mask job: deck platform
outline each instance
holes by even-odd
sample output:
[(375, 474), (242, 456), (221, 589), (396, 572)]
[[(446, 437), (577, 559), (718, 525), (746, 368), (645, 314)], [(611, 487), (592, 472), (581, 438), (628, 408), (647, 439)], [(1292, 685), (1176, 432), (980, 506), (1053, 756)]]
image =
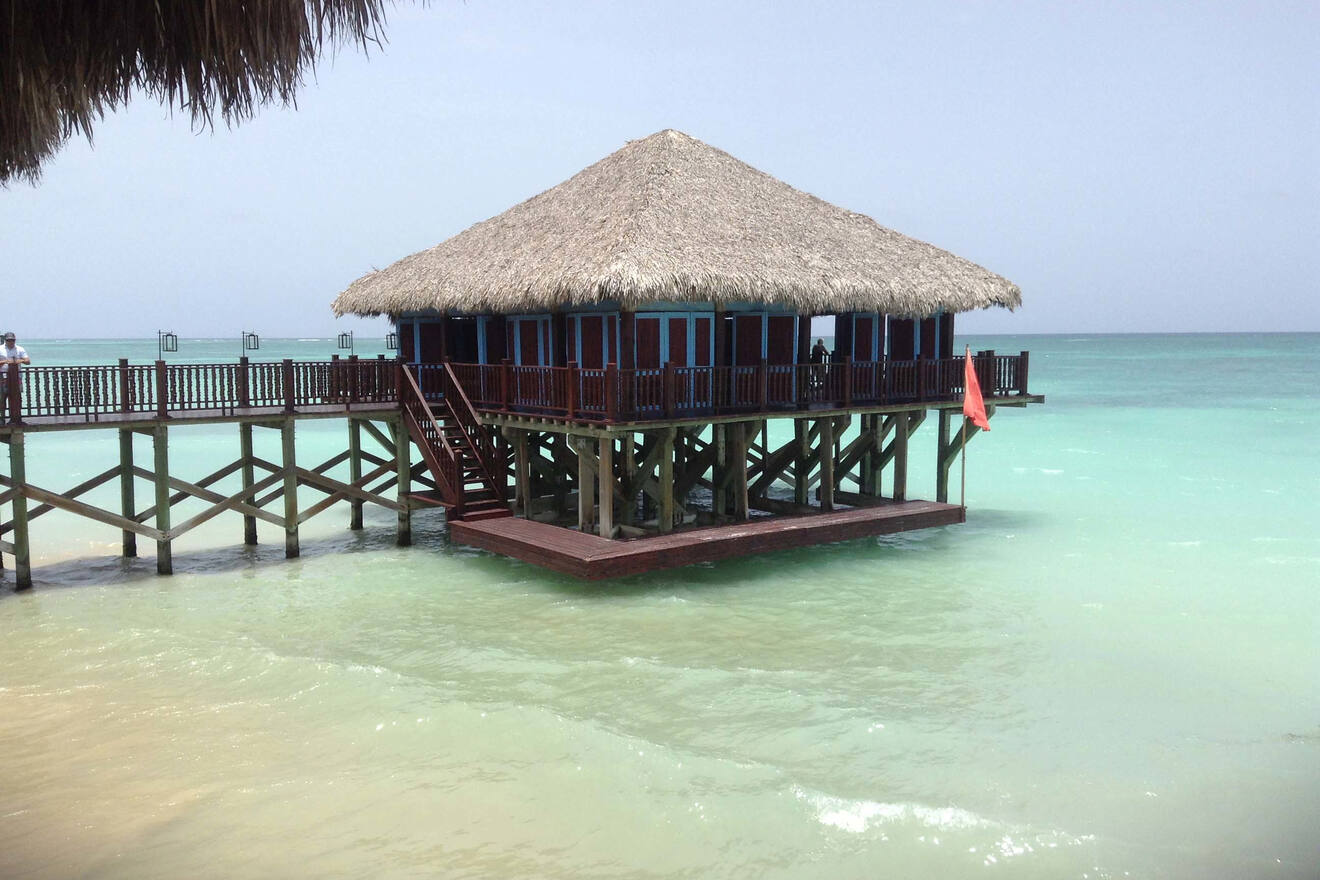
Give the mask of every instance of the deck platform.
[(792, 548), (965, 522), (965, 509), (957, 505), (916, 500), (796, 516), (777, 516), (730, 525), (695, 528), (662, 535), (623, 540), (612, 540), (566, 528), (519, 518), (505, 518), (472, 522), (458, 521), (449, 524), (450, 535), (457, 541), (588, 580), (596, 580)]

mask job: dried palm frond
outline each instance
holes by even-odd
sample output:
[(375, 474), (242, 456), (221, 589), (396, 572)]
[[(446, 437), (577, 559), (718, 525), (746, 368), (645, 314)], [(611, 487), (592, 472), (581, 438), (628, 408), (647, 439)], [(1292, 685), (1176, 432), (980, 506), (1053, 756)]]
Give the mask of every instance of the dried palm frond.
[(125, 103), (135, 88), (189, 113), (196, 124), (211, 125), (216, 112), (229, 124), (251, 117), (260, 106), (276, 101), (291, 104), (306, 72), (326, 48), (379, 43), (385, 0), (0, 0), (0, 184), (21, 176), (35, 182), (42, 163), (76, 132), (91, 138), (94, 124), (107, 112)]

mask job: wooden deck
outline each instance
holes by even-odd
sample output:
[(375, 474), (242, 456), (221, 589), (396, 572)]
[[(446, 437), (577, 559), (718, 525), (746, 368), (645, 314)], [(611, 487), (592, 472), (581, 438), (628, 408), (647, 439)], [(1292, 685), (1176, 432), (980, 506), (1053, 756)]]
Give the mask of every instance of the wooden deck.
[(691, 529), (663, 535), (625, 540), (611, 540), (561, 527), (518, 518), (449, 523), (450, 535), (457, 541), (588, 580), (596, 580), (759, 553), (965, 522), (965, 511), (961, 506), (925, 501), (910, 501), (800, 516), (778, 516), (731, 525)]

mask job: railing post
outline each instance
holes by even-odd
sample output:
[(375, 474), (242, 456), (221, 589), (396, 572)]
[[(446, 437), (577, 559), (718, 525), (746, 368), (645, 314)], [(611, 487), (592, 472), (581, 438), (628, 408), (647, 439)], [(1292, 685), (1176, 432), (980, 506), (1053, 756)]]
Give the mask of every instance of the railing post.
[(916, 393), (918, 402), (926, 400), (925, 385), (925, 370), (923, 368), (925, 361), (918, 359), (914, 361), (916, 376)]
[(672, 418), (674, 413), (674, 394), (675, 366), (672, 361), (666, 361), (663, 367), (662, 378), (661, 398), (662, 408), (666, 418)]
[(11, 424), (21, 424), (21, 393), (20, 389), (21, 383), (20, 364), (16, 363), (7, 366), (6, 377), (6, 399), (5, 404), (8, 410), (8, 419)]
[(607, 422), (613, 423), (618, 420), (618, 387), (619, 371), (616, 363), (612, 362), (606, 364), (605, 383), (605, 398), (606, 418)]
[(286, 358), (282, 360), (282, 380), (284, 395), (284, 412), (289, 413), (295, 412), (295, 399), (296, 401), (293, 363), (292, 359)]
[(566, 377), (568, 386), (566, 392), (566, 402), (567, 418), (571, 420), (575, 419), (577, 411), (579, 368), (577, 361), (568, 361)]
[(1024, 395), (1028, 393), (1028, 377), (1029, 355), (1029, 351), (1021, 351), (1018, 367), (1017, 384), (1017, 391), (1019, 395)]
[(357, 355), (353, 354), (348, 359), (349, 363), (348, 386), (347, 400), (345, 405), (346, 411), (351, 409), (352, 404), (359, 401), (360, 387), (359, 360)]
[(995, 350), (985, 350), (985, 360), (980, 364), (981, 368), (978, 375), (978, 379), (981, 385), (982, 391), (985, 396), (992, 397), (999, 395), (998, 370), (996, 369)]
[(501, 406), (502, 411), (507, 412), (510, 410), (511, 375), (512, 363), (511, 358), (501, 358), (500, 367), (500, 384)]
[(844, 355), (842, 358), (842, 365), (843, 373), (842, 384), (843, 404), (844, 408), (850, 408), (852, 404), (853, 386), (853, 380), (852, 359), (850, 355)]
[(118, 361), (118, 380), (120, 403), (120, 412), (127, 413), (132, 411), (130, 374), (129, 367), (129, 360), (121, 357)]
[(245, 354), (239, 358), (237, 381), (237, 387), (238, 407), (247, 408), (251, 406), (250, 378), (250, 360)]
[(169, 418), (168, 411), (168, 382), (166, 362), (158, 359), (155, 363), (155, 369), (157, 416), (161, 419)]
[(758, 411), (763, 412), (768, 411), (769, 389), (769, 378), (768, 363), (767, 359), (763, 358), (758, 362), (756, 379), (757, 385)]
[(403, 408), (406, 400), (406, 390), (405, 386), (406, 382), (405, 371), (406, 367), (405, 363), (401, 359), (395, 362), (395, 374), (394, 379), (396, 399), (401, 409)]

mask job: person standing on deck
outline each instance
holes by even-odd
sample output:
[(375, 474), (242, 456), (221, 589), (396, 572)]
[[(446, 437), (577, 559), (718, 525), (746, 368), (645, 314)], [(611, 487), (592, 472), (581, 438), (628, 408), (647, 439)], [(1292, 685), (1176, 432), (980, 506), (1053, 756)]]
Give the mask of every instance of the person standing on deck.
[(824, 364), (828, 354), (828, 349), (824, 346), (822, 338), (818, 338), (810, 353), (810, 362), (813, 366), (811, 371), (812, 375), (812, 383), (813, 387), (822, 385), (824, 381)]
[(17, 344), (15, 335), (12, 331), (5, 333), (3, 341), (3, 349), (0, 349), (0, 413), (6, 412), (8, 405), (8, 380), (10, 364), (31, 364), (27, 351)]

